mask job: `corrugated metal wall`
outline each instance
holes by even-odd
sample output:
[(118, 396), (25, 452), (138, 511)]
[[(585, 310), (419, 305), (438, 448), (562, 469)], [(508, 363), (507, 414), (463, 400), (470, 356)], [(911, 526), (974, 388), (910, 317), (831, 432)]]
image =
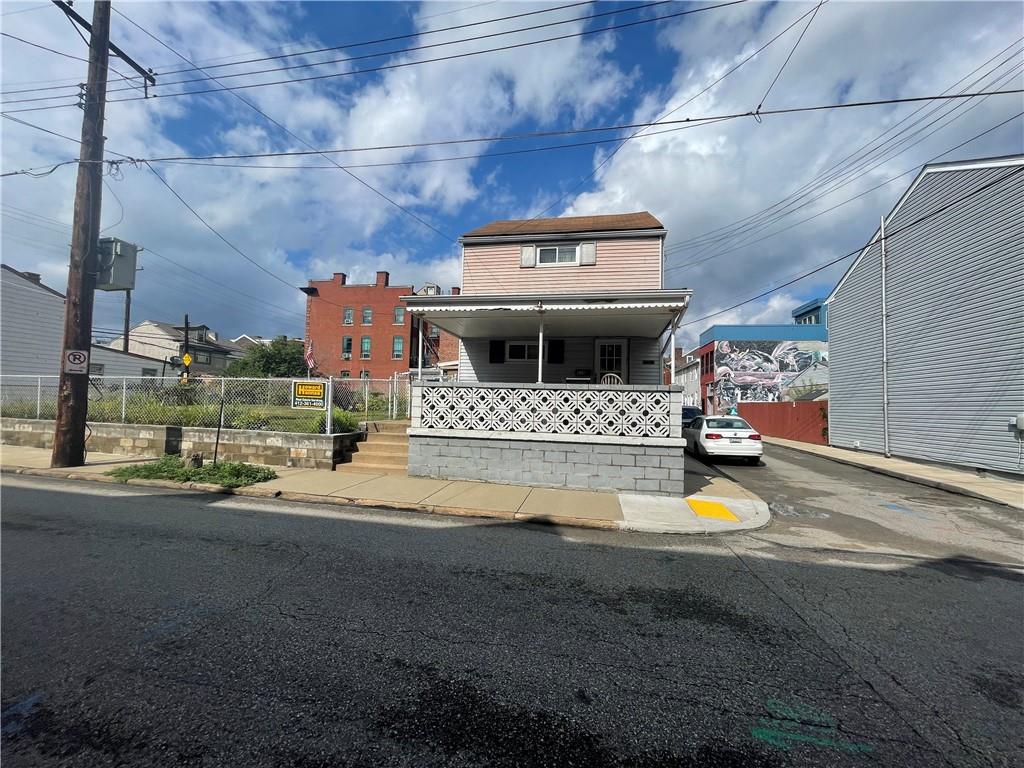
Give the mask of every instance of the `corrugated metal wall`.
[[(888, 240), (889, 376), (890, 450), (893, 455), (985, 468), (1020, 472), (1017, 440), (1007, 421), (1024, 410), (1024, 189), (1024, 171), (900, 234), (898, 229), (1020, 168), (1005, 165), (985, 168), (929, 172), (886, 224), (887, 233), (898, 232)], [(880, 266), (877, 246), (861, 261), (833, 298), (829, 310), (831, 388), (830, 442), (849, 448), (856, 439), (867, 450), (882, 451), (880, 315)]]

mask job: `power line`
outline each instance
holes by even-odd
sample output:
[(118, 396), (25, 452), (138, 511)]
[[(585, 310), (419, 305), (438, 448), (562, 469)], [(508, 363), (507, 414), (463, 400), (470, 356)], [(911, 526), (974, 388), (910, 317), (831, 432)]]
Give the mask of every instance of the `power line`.
[[(379, 190), (354, 173), (338, 165), (346, 174), (365, 187), (427, 228), (454, 243), (455, 239), (445, 233), (383, 192)], [(314, 149), (310, 143), (296, 134), (253, 104), (238, 94), (232, 91), (232, 95), (280, 129), (309, 148)], [(139, 25), (120, 11), (116, 11), (119, 15), (140, 30), (188, 63), (192, 63), (189, 59)], [(334, 160), (323, 153), (323, 157), (333, 164), (337, 165)]]
[(790, 52), (772, 81), (759, 103), (756, 111), (760, 112), (761, 108), (785, 69), (796, 50), (825, 0), (820, 0), (794, 44)]
[(33, 11), (51, 7), (48, 3), (27, 8), (4, 12), (5, 13), (0, 13), (0, 16), (4, 17), (17, 14)]
[(717, 311), (680, 325), (679, 328), (685, 327), (696, 324), (763, 298), (860, 253), (867, 247), (876, 243), (886, 241), (907, 231), (965, 201), (1001, 183), (1011, 177), (1024, 171), (1023, 165), (987, 183), (968, 194), (956, 199), (945, 205), (918, 218), (902, 227), (875, 238), (869, 243), (841, 256), (824, 263), (790, 280), (752, 297), (726, 308)]
[(27, 45), (61, 56), (83, 62), (88, 63), (88, 59), (59, 51), (37, 43), (32, 42), (6, 32), (0, 32), (0, 36), (7, 37)]
[[(719, 4), (600, 28), (508, 45), (426, 59), (382, 65), (375, 67), (338, 73), (321, 74), (283, 80), (184, 91), (167, 94), (156, 94), (148, 98), (164, 98), (205, 94), (229, 90), (241, 90), (279, 85), (296, 84), (334, 78), (379, 72), (478, 56), (485, 54), (518, 49), (546, 43), (588, 36), (633, 27), (744, 3), (750, 0), (730, 0)], [(39, 111), (80, 105), (77, 101), (73, 103), (23, 108), (9, 112)], [(121, 103), (129, 101), (141, 100), (147, 97), (127, 97), (119, 99), (111, 99), (107, 103)], [(15, 103), (19, 100), (9, 100), (3, 103)]]

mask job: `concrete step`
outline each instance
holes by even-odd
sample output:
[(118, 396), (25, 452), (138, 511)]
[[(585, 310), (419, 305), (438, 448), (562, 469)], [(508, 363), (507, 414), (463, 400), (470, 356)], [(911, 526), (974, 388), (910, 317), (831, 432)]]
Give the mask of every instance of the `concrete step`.
[(411, 422), (403, 420), (401, 421), (392, 421), (383, 420), (379, 421), (371, 421), (368, 425), (368, 433), (372, 435), (376, 433), (398, 433), (405, 434), (406, 430), (410, 427)]
[(366, 463), (359, 463), (351, 462), (343, 465), (339, 465), (350, 469), (357, 472), (361, 472), (385, 474), (405, 475), (408, 467), (404, 464), (400, 466), (396, 465), (390, 465)]
[(369, 432), (367, 438), (367, 440), (359, 443), (359, 445), (371, 444), (388, 445), (398, 445), (407, 446), (409, 441), (408, 437), (405, 433), (387, 432)]
[(351, 455), (351, 464), (354, 466), (361, 466), (365, 464), (393, 466), (405, 468), (408, 464), (408, 458), (407, 454), (397, 454), (375, 453), (356, 452)]
[(357, 444), (357, 449), (353, 454), (357, 453), (366, 456), (397, 456), (408, 457), (408, 443), (378, 443), (374, 441), (365, 441)]

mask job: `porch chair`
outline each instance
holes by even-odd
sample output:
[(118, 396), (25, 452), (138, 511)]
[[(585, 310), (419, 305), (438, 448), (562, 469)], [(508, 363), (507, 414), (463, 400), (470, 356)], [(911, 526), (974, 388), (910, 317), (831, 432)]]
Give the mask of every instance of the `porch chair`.
[(605, 373), (601, 378), (599, 383), (604, 384), (620, 385), (624, 383), (622, 377), (615, 373)]

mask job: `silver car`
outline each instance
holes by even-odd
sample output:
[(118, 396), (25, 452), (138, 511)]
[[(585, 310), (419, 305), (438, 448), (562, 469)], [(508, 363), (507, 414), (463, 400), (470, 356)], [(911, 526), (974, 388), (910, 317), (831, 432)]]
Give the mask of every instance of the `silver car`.
[(748, 422), (737, 416), (706, 416), (695, 418), (683, 427), (683, 434), (688, 446), (697, 456), (720, 457), (736, 457), (745, 458), (748, 463), (755, 465), (759, 463), (763, 454), (763, 443), (760, 435)]

